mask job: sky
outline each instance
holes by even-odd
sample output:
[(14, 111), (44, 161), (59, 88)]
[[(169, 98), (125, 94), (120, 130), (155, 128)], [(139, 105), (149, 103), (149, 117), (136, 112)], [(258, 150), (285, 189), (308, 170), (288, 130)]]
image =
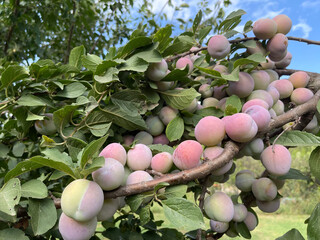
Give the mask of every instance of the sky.
[[(320, 41), (320, 0), (231, 0), (232, 4), (227, 8), (225, 10), (227, 14), (238, 9), (242, 9), (248, 13), (242, 17), (242, 21), (238, 27), (238, 29), (243, 29), (243, 25), (249, 20), (255, 21), (261, 18), (272, 18), (279, 14), (286, 14), (292, 19), (292, 26), (291, 31), (286, 35), (295, 37), (306, 38), (312, 40)], [(291, 64), (286, 68), (303, 70), (320, 73), (320, 45), (311, 45), (294, 41), (289, 41), (288, 50), (293, 56)], [(181, 18), (185, 20), (190, 18), (194, 18), (198, 11), (197, 1), (190, 1), (172, 0), (173, 6), (179, 6), (183, 3), (189, 4), (190, 8), (186, 8), (181, 12), (175, 12), (173, 8), (167, 5), (163, 8), (166, 1), (160, 0), (154, 0), (152, 12), (159, 13), (161, 10), (168, 15), (168, 19), (172, 19), (173, 14), (175, 14), (175, 18)], [(216, 1), (212, 0), (210, 2), (212, 9)], [(253, 36), (252, 33), (247, 36)]]

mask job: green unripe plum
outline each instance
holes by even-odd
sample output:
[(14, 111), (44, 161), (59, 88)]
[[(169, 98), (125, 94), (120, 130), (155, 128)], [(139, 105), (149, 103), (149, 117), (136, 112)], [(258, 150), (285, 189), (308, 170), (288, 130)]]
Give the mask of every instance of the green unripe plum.
[(269, 109), (269, 114), (270, 112), (271, 119), (275, 119), (277, 116), (276, 111), (275, 113), (274, 109), (270, 108), (272, 109)]
[(123, 136), (123, 144), (129, 146), (133, 143), (134, 139), (134, 136), (132, 135), (127, 135)]
[(59, 231), (64, 240), (89, 240), (95, 233), (95, 232), (97, 225), (97, 218), (93, 216), (90, 220), (80, 222), (75, 220), (74, 219), (69, 217), (64, 213), (62, 213), (59, 220)]
[(162, 108), (159, 113), (159, 117), (161, 121), (162, 121), (164, 125), (168, 125), (170, 121), (174, 119), (177, 115), (179, 111), (178, 110), (173, 108), (169, 106), (166, 106)]
[(264, 201), (270, 201), (274, 199), (277, 195), (277, 188), (276, 186), (271, 179), (267, 178), (263, 177), (265, 178), (256, 179), (253, 183), (252, 186), (252, 190), (253, 194), (257, 200)]
[(280, 68), (281, 69), (285, 68), (290, 65), (292, 58), (292, 54), (289, 52), (287, 52), (286, 56), (281, 60), (277, 62), (275, 62), (275, 64), (276, 68)]
[(268, 147), (262, 152), (261, 156), (261, 160), (264, 166), (270, 174), (277, 176), (281, 176), (284, 175), (289, 172), (291, 165), (291, 155), (287, 148), (281, 145), (277, 144)]
[(225, 126), (224, 122), (220, 119), (216, 117), (212, 116), (209, 116), (202, 118), (195, 127), (194, 133), (196, 138), (198, 142), (206, 146), (214, 146), (218, 144), (222, 141), (225, 136)]
[(165, 77), (167, 73), (168, 69), (168, 67), (167, 63), (163, 58), (162, 61), (157, 63), (151, 63), (148, 68), (146, 72), (146, 75), (150, 80), (155, 81), (159, 81)]
[(253, 231), (256, 227), (258, 223), (257, 217), (251, 212), (248, 211), (248, 213), (244, 221), (244, 222), (246, 225), (249, 231)]
[(131, 174), (131, 170), (126, 166), (124, 168), (124, 177), (122, 181), (121, 186), (125, 186), (127, 181), (128, 176)]
[(112, 158), (118, 161), (123, 165), (127, 164), (126, 163), (126, 151), (124, 147), (121, 144), (117, 143), (110, 143), (112, 144), (108, 144), (100, 153), (99, 156), (103, 156), (105, 158)]
[(281, 33), (278, 33), (268, 41), (267, 46), (267, 51), (270, 52), (269, 57), (271, 60), (276, 62), (281, 60), (285, 57), (287, 53), (288, 39), (285, 35)]
[(142, 131), (138, 132), (134, 138), (134, 141), (136, 141), (136, 143), (148, 145), (151, 145), (153, 142), (153, 136), (149, 133), (145, 131)]
[(100, 221), (105, 221), (109, 219), (115, 214), (119, 207), (119, 199), (117, 198), (113, 199), (105, 199), (101, 210), (100, 211), (97, 216), (97, 220)]
[(298, 71), (290, 75), (289, 80), (295, 88), (299, 88), (306, 87), (309, 82), (310, 78), (310, 77), (307, 73), (302, 71)]
[(229, 222), (233, 219), (234, 213), (234, 206), (232, 201), (230, 197), (224, 193), (222, 192), (216, 192), (210, 196), (207, 197), (204, 202), (204, 210), (207, 216), (211, 219), (222, 222)]
[(199, 90), (198, 90), (202, 97), (203, 98), (207, 98), (211, 96), (212, 96), (213, 92), (213, 88), (211, 88), (209, 84), (202, 84), (199, 88)]
[(243, 222), (246, 217), (248, 212), (246, 206), (243, 204), (235, 204), (234, 207), (234, 212), (233, 221), (238, 222)]
[(162, 91), (166, 91), (170, 89), (174, 86), (174, 82), (172, 81), (158, 81), (154, 83), (157, 85), (158, 90)]
[(179, 59), (176, 63), (176, 68), (180, 69), (184, 69), (188, 64), (189, 71), (189, 74), (191, 74), (193, 70), (193, 63), (191, 59), (187, 57), (183, 57)]
[(218, 99), (211, 97), (207, 97), (209, 98), (205, 98), (202, 103), (203, 108), (211, 107), (215, 107), (217, 108), (219, 101)]
[(274, 87), (269, 85), (270, 86), (268, 86), (266, 91), (272, 96), (273, 101), (274, 105), (280, 98), (280, 94), (278, 90)]
[(247, 101), (242, 107), (242, 112), (244, 112), (249, 108), (252, 106), (257, 105), (263, 107), (263, 108), (268, 109), (269, 107), (268, 103), (265, 101), (261, 99), (254, 99)]
[(153, 180), (152, 176), (148, 173), (144, 171), (138, 170), (139, 171), (135, 171), (130, 174), (127, 179), (126, 185), (128, 185), (140, 183)]
[(254, 81), (250, 74), (249, 74), (245, 72), (240, 72), (239, 75), (239, 81), (234, 82), (229, 82), (229, 86), (226, 90), (229, 96), (235, 95), (239, 97), (239, 98), (243, 98), (249, 96), (253, 90), (254, 88)]
[(190, 104), (189, 106), (182, 110), (189, 112), (190, 113), (194, 113), (197, 109), (198, 107), (198, 103), (196, 97)]
[(256, 37), (264, 40), (272, 38), (276, 33), (277, 31), (277, 26), (276, 22), (271, 19), (267, 19), (260, 19), (256, 21), (253, 25), (253, 32)]
[(277, 33), (281, 33), (286, 35), (290, 30), (292, 26), (292, 21), (288, 16), (284, 14), (281, 14), (276, 16), (272, 19), (276, 22), (277, 26)]
[(248, 96), (247, 101), (254, 99), (259, 99), (263, 100), (268, 103), (270, 109), (272, 107), (274, 103), (271, 94), (264, 90), (256, 90), (254, 91)]
[(259, 53), (263, 55), (266, 55), (267, 51), (266, 50), (263, 46), (261, 42), (257, 41), (256, 42), (256, 46), (254, 47), (247, 47), (247, 52), (251, 55), (257, 53)]
[(188, 140), (181, 142), (174, 151), (173, 156), (173, 161), (174, 163), (179, 169), (184, 170), (193, 168), (199, 165), (200, 164), (200, 160), (203, 150), (201, 145), (199, 142), (192, 140)]
[(225, 123), (225, 129), (228, 136), (233, 140), (239, 142), (248, 142), (254, 138), (257, 133), (258, 129), (258, 127), (256, 123), (251, 116), (245, 113), (236, 113), (236, 114), (229, 116), (223, 118)]
[(261, 90), (266, 90), (268, 86), (270, 83), (270, 77), (268, 73), (262, 70), (255, 70), (257, 71), (252, 71), (250, 74), (254, 81), (254, 90), (263, 89)]
[(213, 69), (214, 70), (224, 74), (228, 74), (228, 68), (226, 66), (218, 64), (216, 64)]
[(270, 78), (270, 82), (272, 82), (276, 80), (279, 80), (279, 76), (277, 72), (271, 69), (266, 69), (263, 71), (265, 71), (269, 74)]
[(262, 211), (266, 213), (271, 213), (275, 212), (279, 209), (280, 205), (280, 198), (276, 198), (276, 199), (269, 201), (262, 201), (256, 200), (258, 208)]
[(156, 136), (160, 135), (163, 131), (165, 127), (164, 125), (158, 116), (150, 116), (146, 119), (146, 123), (148, 131), (152, 136)]
[(265, 62), (260, 63), (261, 67), (266, 70), (267, 69), (274, 69), (275, 67), (275, 62), (270, 59), (267, 57), (266, 60), (268, 60), (264, 63)]
[(131, 169), (135, 171), (138, 170), (144, 170), (148, 168), (150, 166), (152, 157), (152, 153), (150, 149), (146, 145), (142, 144), (136, 144), (133, 148), (128, 151), (127, 158), (127, 164), (129, 167)]
[[(93, 218), (98, 214), (102, 207), (104, 199), (104, 195), (102, 190), (100, 186), (95, 182), (84, 179), (79, 179), (72, 182), (66, 187), (62, 193), (61, 200), (61, 209), (68, 217), (72, 218), (77, 221), (83, 221), (83, 222), (91, 220)], [(123, 165), (118, 162), (121, 166)]]
[(44, 120), (39, 120), (35, 121), (35, 125), (34, 125), (37, 132), (42, 135), (51, 135), (57, 132), (57, 130), (53, 120), (53, 114), (51, 113), (45, 113), (44, 116), (45, 117)]
[(290, 97), (291, 101), (297, 105), (300, 105), (307, 102), (308, 101), (314, 96), (313, 92), (309, 89), (305, 88), (298, 88), (294, 89)]
[(227, 222), (222, 222), (216, 221), (211, 219), (210, 222), (210, 227), (212, 231), (219, 233), (223, 233), (227, 231), (229, 227), (229, 223)]
[(221, 99), (218, 104), (217, 107), (218, 108), (223, 111), (225, 111), (226, 103), (226, 102), (228, 98), (229, 97), (224, 97), (226, 98)]
[(231, 47), (229, 42), (227, 38), (225, 36), (221, 35), (216, 35), (212, 37), (211, 37), (208, 43), (208, 47), (207, 49), (210, 56), (215, 59), (222, 59), (226, 57), (230, 52)]
[(169, 141), (165, 134), (160, 134), (160, 135), (153, 138), (153, 144), (157, 144), (168, 145), (169, 143)]
[(316, 116), (314, 115), (312, 119), (305, 128), (304, 131), (311, 132), (313, 132), (314, 129), (317, 129), (318, 125), (318, 120)]
[(252, 188), (252, 185), (255, 180), (255, 175), (252, 171), (248, 170), (242, 170), (236, 174), (235, 184), (238, 189), (244, 192), (250, 192)]
[(162, 173), (168, 173), (171, 168), (173, 164), (173, 159), (171, 154), (167, 152), (161, 152), (163, 153), (159, 153), (154, 156), (151, 161), (151, 168), (156, 171)]
[(118, 161), (112, 158), (105, 158), (105, 165), (92, 173), (93, 180), (97, 183), (98, 183), (100, 187), (104, 190), (108, 191), (113, 190), (119, 187), (121, 184), (123, 180), (124, 176), (124, 166)]

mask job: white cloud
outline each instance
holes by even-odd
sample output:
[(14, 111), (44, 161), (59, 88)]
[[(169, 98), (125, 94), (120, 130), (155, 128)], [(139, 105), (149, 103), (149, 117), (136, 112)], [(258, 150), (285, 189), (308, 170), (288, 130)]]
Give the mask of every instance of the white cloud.
[(292, 27), (292, 31), (295, 31), (301, 29), (302, 33), (303, 31), (303, 36), (301, 37), (306, 38), (310, 37), (309, 36), (309, 34), (312, 30), (312, 27), (305, 22), (305, 21), (300, 19), (298, 24), (297, 24)]
[(315, 0), (311, 1), (304, 1), (301, 5), (302, 7), (307, 8), (311, 8), (320, 7), (320, 0)]

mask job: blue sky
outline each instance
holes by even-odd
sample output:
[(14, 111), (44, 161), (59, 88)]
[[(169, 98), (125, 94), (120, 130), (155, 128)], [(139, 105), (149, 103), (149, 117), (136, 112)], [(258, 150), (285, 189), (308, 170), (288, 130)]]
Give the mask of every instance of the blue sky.
[[(243, 16), (239, 29), (243, 29), (245, 22), (249, 20), (255, 21), (260, 18), (272, 18), (279, 14), (286, 14), (292, 19), (293, 25), (292, 30), (286, 35), (297, 37), (306, 38), (319, 41), (320, 39), (320, 0), (231, 0), (233, 4), (224, 10), (228, 13), (238, 9), (242, 9), (248, 13)], [(306, 44), (293, 41), (289, 41), (288, 51), (292, 53), (293, 57), (291, 63), (288, 68), (297, 69), (316, 72), (320, 72), (320, 46)], [(198, 12), (197, 1), (190, 1), (172, 0), (173, 6), (179, 6), (183, 3), (189, 4), (191, 8), (187, 8), (182, 12), (176, 12), (170, 6), (166, 5), (162, 12), (167, 14), (169, 20), (175, 13), (175, 19), (179, 17), (186, 20), (190, 18), (194, 18), (195, 14)], [(160, 0), (155, 0), (153, 4), (153, 11), (157, 13), (160, 12), (166, 1)], [(209, 1), (212, 7), (212, 9), (216, 1)]]

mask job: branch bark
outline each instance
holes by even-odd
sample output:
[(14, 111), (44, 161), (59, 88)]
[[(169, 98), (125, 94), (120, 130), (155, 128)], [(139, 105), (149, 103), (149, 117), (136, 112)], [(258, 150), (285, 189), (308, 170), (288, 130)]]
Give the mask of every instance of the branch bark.
[[(16, 24), (13, 22), (9, 29), (5, 42), (4, 51), (3, 51), (5, 56), (7, 53), (8, 47), (9, 49), (9, 44), (11, 40), (14, 29)], [(15, 18), (16, 17), (18, 16), (18, 8), (20, 4), (20, 0), (16, 0), (15, 2), (13, 14)]]
[(72, 22), (69, 32), (68, 38), (67, 49), (64, 61), (65, 65), (68, 61), (71, 49), (71, 42), (74, 29), (75, 25), (75, 18), (74, 20), (76, 9), (76, 4), (75, 0), (73, 0), (73, 9), (72, 18)]

